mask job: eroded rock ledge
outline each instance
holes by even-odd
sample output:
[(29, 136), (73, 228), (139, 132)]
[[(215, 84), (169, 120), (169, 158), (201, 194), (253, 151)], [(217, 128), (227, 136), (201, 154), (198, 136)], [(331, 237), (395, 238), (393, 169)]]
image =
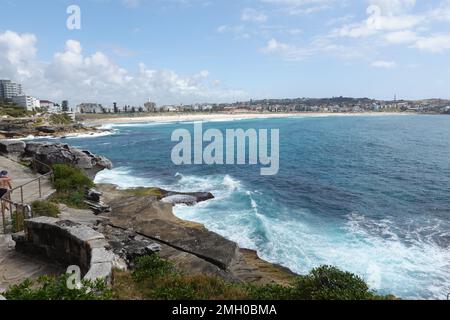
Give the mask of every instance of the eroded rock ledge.
[(237, 244), (215, 233), (208, 230), (202, 225), (177, 218), (173, 213), (173, 204), (161, 202), (157, 198), (147, 195), (143, 192), (134, 193), (129, 190), (120, 190), (112, 185), (97, 185), (98, 189), (103, 192), (102, 201), (111, 206), (111, 212), (102, 216), (108, 220), (106, 224), (100, 225), (98, 231), (104, 233), (112, 246), (116, 246), (120, 249), (120, 244), (128, 239), (153, 241), (160, 246), (160, 257), (170, 260), (180, 269), (190, 274), (197, 273), (215, 275), (233, 281), (239, 282), (288, 284), (295, 275), (289, 270), (280, 266), (261, 260), (254, 251), (239, 248)]

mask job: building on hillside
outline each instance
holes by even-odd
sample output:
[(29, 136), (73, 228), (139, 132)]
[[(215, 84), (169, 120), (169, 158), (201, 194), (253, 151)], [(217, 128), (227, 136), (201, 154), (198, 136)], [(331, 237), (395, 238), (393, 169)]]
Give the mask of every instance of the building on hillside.
[(70, 110), (70, 108), (68, 100), (63, 100), (61, 106), (61, 110), (64, 112), (69, 112)]
[(55, 103), (51, 101), (45, 100), (40, 100), (40, 105), (41, 109), (45, 109), (47, 112), (52, 113), (59, 113), (62, 111), (60, 105)]
[(106, 108), (103, 107), (102, 104), (94, 103), (83, 103), (77, 106), (80, 113), (95, 114), (99, 114), (104, 113), (106, 112)]
[(40, 101), (37, 99), (31, 96), (23, 95), (19, 95), (21, 96), (13, 96), (12, 98), (12, 102), (18, 105), (23, 107), (28, 111), (33, 111), (39, 108), (40, 108)]
[(23, 94), (22, 85), (17, 83), (13, 83), (12, 81), (8, 80), (0, 80), (0, 98), (4, 99), (5, 100), (12, 100), (13, 97), (18, 96), (22, 96)]
[(161, 112), (178, 112), (179, 109), (175, 106), (169, 105), (164, 105), (166, 106), (161, 106), (160, 109)]

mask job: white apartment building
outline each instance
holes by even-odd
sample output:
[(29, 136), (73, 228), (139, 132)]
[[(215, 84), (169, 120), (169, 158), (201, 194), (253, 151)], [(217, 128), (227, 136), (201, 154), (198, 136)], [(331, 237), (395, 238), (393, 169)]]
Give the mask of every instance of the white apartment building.
[(8, 80), (0, 80), (0, 98), (2, 98), (6, 100), (10, 100), (14, 97), (23, 95), (22, 85), (21, 84), (13, 83), (12, 81)]
[(41, 108), (45, 109), (50, 113), (59, 113), (62, 111), (62, 107), (59, 105), (51, 101), (45, 100), (40, 100), (40, 104)]
[(13, 96), (12, 98), (12, 102), (18, 105), (23, 107), (28, 111), (32, 111), (38, 108), (40, 108), (40, 101), (37, 99), (31, 96), (24, 95), (21, 95), (17, 96)]

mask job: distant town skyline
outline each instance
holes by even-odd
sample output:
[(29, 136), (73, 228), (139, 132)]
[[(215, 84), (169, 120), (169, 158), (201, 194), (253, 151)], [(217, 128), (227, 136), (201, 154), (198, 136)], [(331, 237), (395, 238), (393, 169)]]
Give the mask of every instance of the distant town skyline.
[[(450, 0), (347, 0), (254, 0), (234, 1), (212, 0), (106, 0), (50, 1), (0, 0), (0, 79), (9, 79), (22, 84), (26, 93), (38, 98), (58, 102), (69, 100), (73, 105), (85, 102), (142, 106), (149, 99), (160, 105), (169, 104), (216, 103), (278, 98), (318, 98), (343, 96), (384, 100), (403, 99), (450, 98), (450, 58)], [(71, 30), (67, 26), (71, 4), (81, 9), (80, 29)]]

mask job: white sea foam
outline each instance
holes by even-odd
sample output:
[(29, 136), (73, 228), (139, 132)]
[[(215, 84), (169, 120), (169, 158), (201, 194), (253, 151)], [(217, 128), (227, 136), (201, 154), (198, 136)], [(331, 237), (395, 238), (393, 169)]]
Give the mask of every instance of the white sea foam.
[[(291, 219), (281, 213), (287, 209), (277, 206), (259, 206), (258, 201), (263, 199), (260, 194), (247, 190), (236, 180), (229, 177), (204, 178), (207, 182), (201, 182), (202, 178), (192, 177), (184, 177), (185, 181), (191, 179), (197, 183), (210, 186), (223, 193), (219, 200), (204, 203), (195, 207), (177, 207), (174, 212), (181, 218), (203, 223), (207, 228), (224, 236), (244, 247), (257, 250), (261, 257), (269, 261), (282, 264), (296, 272), (304, 274), (321, 265), (334, 265), (362, 276), (371, 284), (373, 289), (385, 294), (392, 293), (404, 298), (427, 298), (442, 299), (449, 290), (450, 276), (448, 272), (450, 265), (450, 252), (434, 243), (418, 241), (412, 245), (407, 245), (400, 240), (396, 231), (391, 228), (389, 220), (371, 220), (354, 213), (349, 216), (344, 228), (338, 227), (333, 223), (314, 224), (297, 218), (311, 215), (299, 209), (298, 215), (290, 213)], [(227, 181), (231, 179), (233, 183), (214, 184), (221, 180)], [(270, 213), (279, 212), (279, 216)]]
[(143, 187), (160, 186), (159, 181), (150, 179), (133, 176), (131, 168), (124, 167), (120, 167), (109, 170), (104, 170), (98, 173), (95, 178), (95, 183), (113, 184), (118, 186), (120, 188), (125, 189), (132, 188)]
[(113, 135), (117, 133), (115, 132), (117, 131), (111, 130), (107, 131), (98, 132), (84, 133), (75, 133), (66, 135), (64, 138), (68, 139), (72, 139), (91, 138), (95, 138)]
[(397, 232), (388, 219), (380, 220), (370, 219), (356, 212), (349, 214), (345, 224), (335, 221), (314, 223), (314, 215), (298, 208), (298, 212), (290, 212), (266, 196), (260, 191), (250, 190), (237, 179), (228, 175), (194, 176), (177, 173), (178, 180), (174, 185), (166, 186), (155, 180), (133, 177), (131, 168), (118, 168), (110, 171), (104, 171), (97, 176), (96, 182), (116, 183), (123, 188), (153, 186), (158, 186), (180, 191), (210, 191), (217, 197), (213, 200), (201, 203), (194, 207), (179, 205), (173, 211), (180, 218), (204, 224), (207, 228), (236, 242), (242, 247), (257, 250), (260, 256), (268, 261), (281, 264), (298, 273), (304, 274), (323, 264), (334, 265), (362, 276), (373, 288), (381, 293), (392, 293), (403, 298), (425, 298), (444, 299), (450, 282), (450, 252), (432, 242), (414, 236), (415, 231), (411, 229), (413, 242), (409, 245), (400, 240)]

